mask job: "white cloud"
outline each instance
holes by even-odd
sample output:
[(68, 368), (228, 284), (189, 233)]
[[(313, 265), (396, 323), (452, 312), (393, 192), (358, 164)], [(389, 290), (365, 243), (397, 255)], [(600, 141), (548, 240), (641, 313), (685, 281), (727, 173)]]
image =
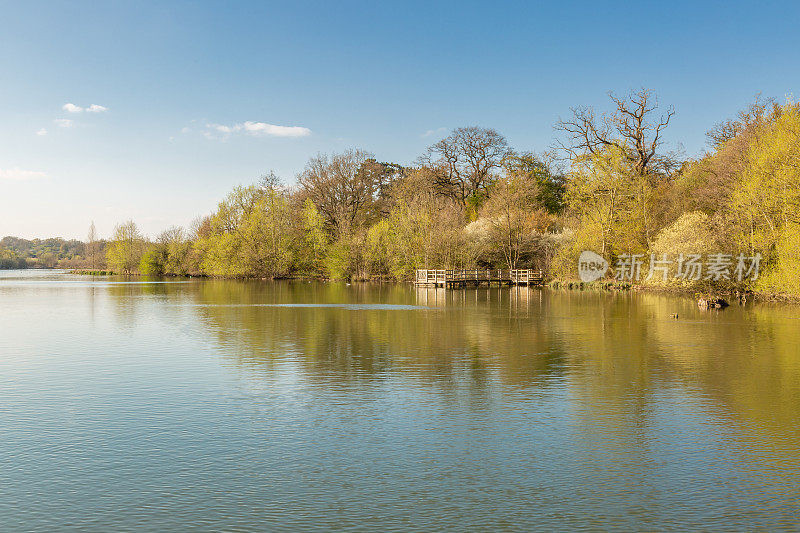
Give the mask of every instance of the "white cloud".
[(46, 128), (42, 128), (36, 132), (36, 135), (40, 136), (44, 136), (48, 134), (48, 132)]
[(72, 103), (67, 103), (62, 106), (62, 109), (70, 113), (80, 113), (85, 111), (89, 113), (99, 113), (104, 112), (108, 110), (108, 108), (104, 106), (96, 104), (92, 104), (86, 108), (76, 105)]
[(230, 127), (228, 126), (216, 124), (208, 124), (207, 127), (211, 128), (219, 132), (224, 133), (231, 133), (234, 131), (238, 131), (237, 126)]
[(69, 119), (55, 119), (54, 122), (58, 127), (65, 128), (69, 128), (73, 126), (73, 121)]
[(47, 177), (44, 172), (24, 170), (17, 167), (7, 169), (0, 169), (0, 179), (5, 179), (9, 180), (22, 181), (32, 179), (43, 178)]
[[(282, 126), (261, 122), (248, 121), (231, 125), (213, 124), (206, 124), (207, 128), (227, 136), (234, 133), (243, 133), (247, 135), (256, 136), (293, 137), (303, 137), (311, 135), (311, 131), (309, 128), (297, 126)], [(212, 132), (206, 132), (206, 137), (213, 138)]]
[(259, 122), (252, 122), (248, 121), (242, 125), (244, 130), (253, 135), (265, 135), (283, 137), (303, 137), (311, 134), (311, 130), (305, 127), (291, 126), (283, 126), (275, 125)]
[(436, 129), (428, 130), (421, 135), (423, 138), (432, 136), (433, 135), (445, 132), (448, 128), (442, 127)]

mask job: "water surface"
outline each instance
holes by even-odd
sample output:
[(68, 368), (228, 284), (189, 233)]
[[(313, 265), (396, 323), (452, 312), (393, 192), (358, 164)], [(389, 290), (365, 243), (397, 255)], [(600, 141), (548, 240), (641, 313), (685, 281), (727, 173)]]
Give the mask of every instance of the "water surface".
[(478, 530), (798, 530), (800, 524), (800, 308), (759, 304), (703, 313), (687, 299), (653, 295), (566, 292), (521, 288), (463, 290), (417, 289), (407, 285), (375, 285), (96, 278), (49, 272), (0, 272), (0, 528), (4, 531), (51, 531)]

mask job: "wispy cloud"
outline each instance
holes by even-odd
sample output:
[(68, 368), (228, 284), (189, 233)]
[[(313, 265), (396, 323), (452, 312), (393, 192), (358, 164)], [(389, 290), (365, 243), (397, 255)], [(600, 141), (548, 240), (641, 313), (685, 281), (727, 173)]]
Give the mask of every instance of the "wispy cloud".
[(0, 169), (0, 179), (19, 181), (42, 178), (48, 177), (44, 172), (25, 170), (16, 167), (7, 169)]
[(104, 112), (108, 110), (108, 108), (104, 106), (96, 104), (92, 104), (87, 107), (83, 107), (76, 105), (72, 103), (66, 103), (61, 108), (69, 113), (79, 113), (83, 112), (94, 113), (99, 113)]
[(42, 128), (36, 132), (36, 135), (40, 136), (44, 136), (48, 134), (48, 132), (46, 128)]
[(311, 131), (309, 128), (297, 126), (284, 126), (271, 124), (262, 122), (246, 121), (246, 122), (227, 125), (212, 123), (206, 124), (206, 130), (202, 133), (209, 138), (226, 138), (231, 135), (239, 133), (252, 136), (295, 137), (305, 137), (311, 135)]
[(65, 128), (69, 128), (73, 126), (73, 121), (69, 119), (56, 119), (53, 121), (58, 127)]
[(429, 137), (447, 131), (447, 128), (443, 127), (440, 127), (440, 128), (428, 130), (424, 132), (421, 136), (423, 138)]

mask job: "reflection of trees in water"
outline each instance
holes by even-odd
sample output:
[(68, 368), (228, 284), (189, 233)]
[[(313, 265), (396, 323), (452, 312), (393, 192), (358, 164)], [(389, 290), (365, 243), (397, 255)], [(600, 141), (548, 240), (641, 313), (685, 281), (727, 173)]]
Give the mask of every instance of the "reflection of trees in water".
[[(590, 439), (603, 439), (605, 453), (616, 446), (620, 463), (651, 460), (654, 455), (653, 444), (664, 446), (663, 440), (668, 438), (662, 425), (665, 411), (677, 410), (667, 416), (688, 417), (695, 429), (709, 423), (726, 425), (727, 437), (738, 441), (737, 453), (750, 453), (759, 458), (764, 474), (778, 474), (789, 465), (796, 470), (800, 463), (800, 353), (795, 320), (788, 319), (794, 312), (785, 307), (774, 309), (762, 306), (747, 310), (734, 306), (721, 312), (699, 311), (692, 300), (656, 295), (636, 294), (611, 296), (588, 293), (553, 293), (553, 298), (565, 300), (552, 308), (569, 309), (569, 317), (562, 320), (551, 320), (555, 338), (568, 338), (567, 359), (572, 406), (585, 432), (602, 431), (603, 435), (588, 435)], [(788, 482), (783, 498), (794, 498)], [(627, 472), (648, 472), (644, 467)], [(678, 313), (679, 319), (670, 318), (671, 313)]]
[[(190, 284), (170, 282), (162, 283), (147, 283), (148, 278), (115, 276), (98, 282), (112, 303), (112, 308), (117, 321), (117, 327), (124, 329), (132, 329), (144, 318), (150, 313), (156, 313), (168, 321), (176, 319), (180, 312), (180, 308), (171, 306), (160, 306), (156, 309), (150, 309), (147, 305), (159, 302), (175, 303), (185, 300), (187, 296), (187, 287), (200, 283)], [(92, 287), (92, 295), (96, 289)]]
[[(236, 281), (210, 281), (183, 284), (123, 284), (107, 286), (120, 322), (134, 322), (146, 310), (141, 303), (164, 301), (179, 307), (159, 306), (157, 312), (170, 318), (184, 303), (200, 318), (218, 342), (242, 364), (263, 366), (292, 356), (310, 376), (321, 379), (334, 374), (338, 380), (372, 379), (378, 374), (394, 372), (413, 374), (432, 383), (466, 379), (512, 387), (540, 384), (551, 378), (564, 378), (573, 396), (589, 410), (606, 406), (627, 417), (629, 423), (642, 424), (654, 390), (668, 383), (681, 383), (697, 394), (722, 401), (745, 421), (751, 419), (796, 428), (800, 401), (800, 341), (796, 308), (760, 306), (747, 310), (734, 306), (722, 312), (700, 312), (691, 300), (658, 295), (555, 291), (532, 288), (447, 290), (396, 285)], [(423, 309), (347, 309), (335, 307), (312, 307), (318, 304), (384, 304), (427, 307)], [(257, 307), (258, 304), (311, 306), (307, 307)], [(669, 317), (678, 312), (678, 321)]]
[[(290, 355), (302, 369), (305, 377), (317, 380), (368, 380), (388, 378), (392, 372), (428, 382), (444, 390), (465, 387), (474, 392), (491, 387), (493, 383), (518, 386), (536, 382), (560, 366), (558, 352), (551, 349), (553, 342), (546, 337), (546, 328), (540, 328), (520, 306), (528, 306), (527, 296), (512, 296), (508, 290), (448, 291), (444, 305), (425, 297), (419, 292), (402, 285), (361, 285), (289, 283), (219, 282), (202, 283), (195, 294), (198, 314), (223, 344), (236, 348), (228, 351), (244, 366), (273, 365)], [(407, 306), (424, 306), (428, 309), (348, 309), (337, 307), (259, 307), (255, 304), (309, 304), (383, 304)]]
[[(570, 410), (586, 433), (602, 426), (604, 442), (630, 460), (647, 453), (652, 429), (659, 426), (652, 413), (663, 408), (665, 395), (712, 419), (726, 421), (743, 442), (774, 457), (778, 463), (796, 462), (800, 441), (800, 350), (795, 309), (761, 306), (746, 310), (735, 306), (721, 312), (700, 312), (691, 300), (656, 295), (565, 292), (525, 288), (464, 290), (414, 289), (406, 285), (288, 283), (206, 281), (184, 285), (122, 285), (110, 287), (120, 321), (133, 321), (148, 309), (139, 304), (160, 299), (177, 305), (172, 312), (159, 305), (157, 313), (176, 313), (186, 303), (227, 355), (256, 376), (288, 362), (310, 383), (338, 385), (371, 381), (413, 379), (441, 393), (446, 400), (466, 397), (478, 406), (505, 390), (523, 391), (549, 386), (568, 391)], [(382, 304), (424, 306), (429, 309), (390, 310), (325, 307), (257, 307), (252, 304), (321, 304)]]
[[(681, 381), (692, 387), (704, 396), (713, 399), (713, 406), (725, 406), (724, 410), (715, 409), (713, 414), (725, 417), (744, 442), (794, 463), (795, 467), (800, 466), (800, 341), (797, 309), (784, 306), (776, 307), (761, 305), (748, 309), (734, 306), (721, 312), (700, 311), (687, 304), (685, 325), (668, 320), (656, 321), (652, 327), (653, 338), (665, 360)], [(664, 309), (669, 302), (664, 298), (658, 302), (659, 309)]]

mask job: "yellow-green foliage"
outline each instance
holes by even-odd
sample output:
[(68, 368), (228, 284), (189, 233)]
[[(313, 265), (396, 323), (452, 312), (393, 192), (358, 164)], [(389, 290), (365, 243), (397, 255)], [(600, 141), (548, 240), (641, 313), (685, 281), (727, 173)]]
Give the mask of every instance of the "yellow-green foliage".
[(576, 244), (605, 255), (613, 255), (621, 253), (641, 253), (647, 249), (653, 222), (649, 215), (654, 199), (653, 189), (647, 177), (637, 174), (620, 150), (609, 149), (601, 153), (588, 154), (575, 160), (568, 178), (567, 205), (576, 220)]
[[(413, 169), (377, 162), (353, 151), (333, 159), (313, 158), (295, 191), (283, 190), (270, 175), (257, 185), (235, 188), (219, 205), (216, 212), (196, 227), (193, 240), (174, 227), (147, 245), (133, 222), (121, 225), (107, 248), (110, 269), (120, 272), (140, 271), (149, 274), (198, 272), (233, 277), (327, 276), (336, 279), (392, 278), (407, 281), (417, 268), (542, 268), (561, 278), (576, 278), (578, 256), (584, 249), (601, 253), (612, 266), (621, 254), (643, 254), (644, 277), (650, 253), (676, 260), (679, 254), (762, 255), (759, 279), (745, 282), (752, 288), (800, 295), (800, 106), (790, 102), (782, 106), (756, 105), (712, 132), (711, 153), (677, 167), (667, 163), (676, 159), (656, 153), (657, 141), (642, 151), (627, 140), (604, 139), (602, 143), (575, 146), (566, 178), (551, 175), (549, 168), (533, 156), (508, 154), (498, 172), (480, 176), (481, 184), (473, 190), (455, 191), (445, 169), (422, 158), (419, 167)], [(654, 157), (664, 164), (648, 164)]]
[(341, 239), (330, 245), (324, 261), (325, 267), (330, 278), (336, 280), (349, 279), (352, 274), (352, 269), (351, 244), (345, 239)]
[(389, 214), (387, 236), (385, 240), (389, 247), (387, 254), (391, 274), (398, 279), (411, 279), (416, 268), (456, 268), (468, 263), (468, 250), (463, 229), (465, 220), (464, 214), (448, 201), (428, 195), (424, 195), (410, 200), (401, 200)]
[(711, 227), (711, 219), (707, 214), (697, 211), (682, 214), (676, 221), (659, 232), (656, 237), (650, 251), (658, 255), (667, 254), (671, 256), (681, 254), (699, 254), (719, 252), (717, 241)]
[(164, 274), (165, 257), (162, 255), (157, 247), (151, 245), (144, 254), (143, 254), (139, 264), (139, 273), (146, 276), (159, 276)]
[(389, 222), (384, 218), (374, 225), (368, 230), (366, 238), (365, 257), (366, 266), (369, 271), (373, 275), (385, 276), (389, 274), (389, 266), (392, 262), (392, 257), (391, 252), (393, 248), (391, 229)]
[(229, 233), (215, 233), (197, 242), (197, 246), (202, 255), (201, 268), (204, 273), (213, 276), (241, 277), (247, 274), (242, 263), (238, 260), (239, 250), (239, 240), (236, 235)]
[(772, 292), (787, 292), (800, 295), (798, 276), (800, 244), (800, 169), (800, 105), (790, 102), (776, 109), (768, 118), (757, 125), (747, 148), (744, 170), (739, 174), (730, 201), (730, 208), (733, 225), (732, 229), (743, 252), (751, 254), (760, 253), (764, 258), (765, 270), (755, 287)]
[(324, 275), (325, 268), (323, 262), (328, 247), (328, 239), (325, 229), (324, 218), (321, 214), (312, 200), (308, 197), (303, 204), (302, 219), (302, 234), (299, 254), (300, 270), (308, 274), (319, 276)]
[(648, 257), (643, 258), (644, 264), (640, 281), (645, 284), (656, 285), (667, 285), (678, 288), (706, 288), (710, 284), (704, 280), (685, 280), (677, 277), (677, 261), (681, 254), (685, 257), (698, 254), (702, 256), (714, 253), (725, 253), (717, 238), (712, 218), (705, 213), (698, 211), (690, 211), (682, 215), (674, 222), (660, 231), (657, 235), (650, 249), (650, 253), (655, 255), (654, 259), (660, 261), (665, 258), (673, 263), (665, 266), (668, 268), (666, 281), (661, 271), (655, 271), (651, 278), (647, 280), (648, 262)]
[(145, 249), (145, 242), (136, 225), (133, 221), (129, 221), (116, 227), (114, 236), (107, 248), (107, 262), (110, 269), (125, 274), (130, 274), (136, 272)]
[(290, 212), (286, 198), (275, 188), (252, 186), (246, 188), (238, 187), (221, 203), (217, 212), (211, 219), (211, 232), (196, 244), (203, 256), (201, 267), (206, 274), (217, 276), (279, 277), (287, 274), (292, 266), (294, 246)]
[(784, 228), (791, 222), (800, 220), (800, 106), (790, 103), (785, 105), (768, 120), (758, 125), (747, 152), (747, 163), (737, 182), (731, 198), (731, 209), (736, 221), (740, 240), (752, 251), (758, 251), (769, 257), (782, 237)]
[(773, 255), (774, 259), (772, 264), (768, 270), (760, 276), (755, 285), (758, 290), (773, 293), (785, 293), (796, 296), (800, 296), (800, 224), (790, 222), (785, 228)]
[(19, 256), (15, 253), (13, 251), (7, 250), (0, 246), (0, 269), (23, 269), (27, 267), (27, 263), (25, 259)]

